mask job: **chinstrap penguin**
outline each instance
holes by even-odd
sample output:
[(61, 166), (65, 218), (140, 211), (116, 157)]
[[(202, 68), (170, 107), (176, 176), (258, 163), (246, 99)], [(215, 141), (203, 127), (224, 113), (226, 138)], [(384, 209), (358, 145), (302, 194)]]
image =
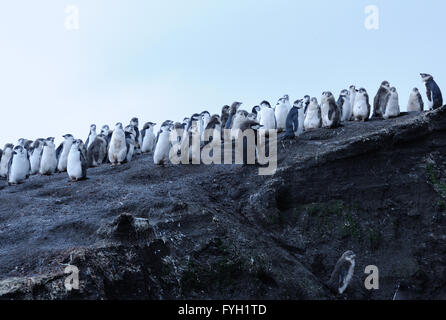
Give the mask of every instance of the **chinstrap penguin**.
[(77, 139), (72, 143), (68, 157), (67, 164), (67, 173), (72, 181), (77, 181), (81, 180), (86, 179), (87, 175), (87, 161), (82, 150), (86, 147), (84, 145), (81, 139)]
[(425, 84), (429, 110), (434, 110), (443, 106), (443, 100), (441, 91), (439, 87), (435, 81), (434, 80), (432, 75), (424, 73), (419, 74), (421, 75), (422, 80)]
[(7, 174), (8, 185), (13, 185), (18, 184), (22, 182), (29, 177), (30, 168), (30, 164), (28, 154), (26, 149), (19, 145), (13, 148), (12, 156), (9, 161), (8, 166), (8, 176)]

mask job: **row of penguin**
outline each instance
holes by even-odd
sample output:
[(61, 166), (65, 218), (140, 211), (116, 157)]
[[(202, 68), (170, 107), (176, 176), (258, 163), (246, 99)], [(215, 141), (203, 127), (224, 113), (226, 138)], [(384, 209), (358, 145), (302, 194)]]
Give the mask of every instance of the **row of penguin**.
[[(158, 165), (166, 163), (172, 143), (170, 135), (173, 130), (182, 131), (177, 142), (186, 141), (185, 135), (198, 131), (201, 136), (201, 147), (211, 142), (221, 145), (221, 139), (212, 139), (211, 136), (223, 137), (222, 129), (242, 131), (249, 129), (259, 129), (285, 131), (284, 138), (294, 138), (306, 131), (323, 128), (337, 128), (342, 122), (353, 121), (367, 121), (369, 117), (387, 120), (400, 115), (398, 94), (395, 87), (391, 87), (388, 81), (383, 81), (375, 97), (372, 111), (367, 91), (363, 88), (357, 89), (353, 85), (341, 92), (337, 101), (331, 92), (322, 92), (321, 105), (316, 98), (307, 96), (294, 102), (291, 107), (288, 95), (282, 96), (273, 109), (268, 101), (263, 101), (249, 112), (240, 108), (241, 102), (235, 102), (230, 106), (224, 106), (220, 114), (211, 115), (206, 111), (194, 114), (181, 122), (165, 121), (156, 136), (154, 132), (155, 123), (147, 122), (140, 131), (138, 118), (133, 118), (126, 128), (119, 122), (112, 131), (107, 124), (103, 126), (100, 133), (96, 134), (96, 125), (91, 125), (89, 135), (85, 143), (80, 139), (76, 139), (70, 134), (63, 135), (64, 140), (56, 150), (53, 137), (35, 140), (19, 139), (17, 145), (6, 144), (3, 150), (0, 149), (0, 176), (7, 179), (9, 185), (23, 183), (31, 174), (51, 175), (57, 172), (67, 172), (70, 179), (76, 181), (87, 178), (87, 167), (96, 167), (104, 163), (119, 164), (131, 161), (134, 154), (153, 153), (154, 163)], [(420, 74), (426, 87), (427, 110), (437, 109), (443, 105), (441, 91), (431, 75)], [(423, 99), (418, 89), (414, 88), (410, 95), (407, 112), (420, 112), (425, 110)]]

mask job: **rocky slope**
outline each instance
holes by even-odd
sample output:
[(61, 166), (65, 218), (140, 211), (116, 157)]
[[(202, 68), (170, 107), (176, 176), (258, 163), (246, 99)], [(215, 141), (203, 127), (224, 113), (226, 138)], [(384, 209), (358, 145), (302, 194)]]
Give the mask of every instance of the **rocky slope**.
[[(323, 129), (305, 133), (298, 141), (279, 143), (279, 168), (274, 176), (259, 176), (257, 166), (222, 165), (218, 166), (192, 165), (156, 167), (149, 155), (140, 156), (130, 163), (115, 168), (105, 165), (88, 171), (89, 180), (77, 183), (69, 182), (66, 173), (45, 177), (35, 176), (19, 186), (7, 187), (5, 180), (0, 182), (0, 299), (220, 299), (391, 299), (399, 280), (410, 282), (409, 298), (446, 299), (446, 161), (446, 106), (433, 112), (405, 115), (393, 120), (351, 123), (334, 130)], [(357, 254), (354, 281), (343, 296), (333, 295), (324, 285), (341, 253), (350, 249)], [(64, 288), (64, 267), (69, 264), (80, 269), (80, 289), (68, 292)], [(380, 290), (369, 291), (363, 287), (366, 265), (376, 265), (380, 272)]]

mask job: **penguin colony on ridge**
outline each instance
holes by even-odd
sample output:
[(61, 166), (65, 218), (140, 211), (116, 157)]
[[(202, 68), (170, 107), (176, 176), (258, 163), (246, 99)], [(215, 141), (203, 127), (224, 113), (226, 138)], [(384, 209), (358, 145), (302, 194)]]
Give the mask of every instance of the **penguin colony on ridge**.
[[(197, 131), (201, 137), (200, 149), (212, 142), (213, 146), (222, 143), (213, 137), (224, 138), (223, 129), (230, 129), (234, 138), (238, 130), (247, 128), (285, 131), (284, 138), (293, 138), (307, 131), (323, 127), (335, 128), (347, 121), (367, 121), (370, 117), (374, 118), (387, 119), (399, 116), (400, 110), (396, 88), (390, 86), (389, 81), (383, 81), (374, 99), (372, 111), (367, 91), (363, 88), (358, 89), (353, 85), (341, 91), (337, 103), (330, 91), (323, 92), (320, 105), (316, 98), (307, 95), (290, 105), (288, 94), (280, 98), (274, 109), (266, 99), (249, 112), (240, 108), (243, 103), (235, 102), (230, 106), (226, 105), (222, 108), (220, 115), (211, 115), (207, 110), (185, 118), (181, 122), (165, 121), (156, 136), (154, 132), (155, 123), (147, 122), (140, 131), (138, 118), (132, 118), (129, 125), (124, 128), (122, 123), (117, 123), (112, 131), (108, 125), (103, 126), (100, 133), (96, 133), (96, 125), (92, 123), (85, 145), (81, 139), (76, 139), (70, 134), (63, 135), (64, 140), (56, 150), (53, 137), (33, 141), (22, 138), (18, 140), (17, 145), (7, 144), (0, 151), (0, 177), (6, 178), (9, 184), (18, 184), (34, 174), (48, 175), (66, 171), (73, 181), (85, 179), (87, 167), (95, 167), (104, 163), (119, 164), (130, 162), (135, 154), (153, 153), (154, 164), (165, 164), (169, 158), (171, 143), (169, 136), (172, 131), (184, 130), (183, 137), (178, 136), (178, 142), (187, 141), (184, 137)], [(431, 75), (422, 73), (421, 78), (425, 84), (429, 111), (442, 106), (443, 102), (441, 91)], [(424, 110), (423, 100), (418, 89), (414, 88), (410, 95), (407, 110), (411, 112)], [(211, 129), (205, 138), (206, 129)], [(191, 138), (189, 148), (192, 149)]]

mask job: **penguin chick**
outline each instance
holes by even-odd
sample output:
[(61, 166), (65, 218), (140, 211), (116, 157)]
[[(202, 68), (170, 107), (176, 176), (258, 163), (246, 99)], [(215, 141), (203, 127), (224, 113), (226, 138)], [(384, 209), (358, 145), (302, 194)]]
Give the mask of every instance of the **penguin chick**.
[(331, 92), (327, 91), (328, 92), (323, 92), (321, 100), (321, 114), (323, 126), (326, 128), (337, 128), (340, 124), (341, 116), (339, 108), (338, 108), (333, 95)]
[(165, 122), (161, 127), (158, 135), (156, 144), (153, 158), (154, 164), (158, 165), (162, 165), (166, 164), (166, 163), (169, 158), (169, 154), (171, 146), (170, 135), (171, 131), (173, 127), (173, 122)]
[(337, 262), (329, 280), (328, 285), (329, 288), (338, 294), (343, 294), (347, 288), (352, 278), (354, 273), (355, 263), (355, 254), (351, 251), (346, 251)]
[(10, 160), (13, 154), (13, 150), (14, 146), (15, 145), (7, 143), (4, 147), (2, 156), (0, 162), (0, 176), (4, 178), (6, 178), (7, 177), (9, 160)]
[(39, 171), (41, 175), (50, 175), (54, 174), (57, 168), (57, 162), (56, 151), (54, 143), (54, 137), (50, 137), (45, 140), (41, 159), (40, 167)]
[(304, 107), (302, 99), (295, 101), (292, 107), (287, 116), (286, 123), (286, 131), (284, 139), (292, 139), (297, 136), (303, 133), (304, 111)]
[(18, 184), (22, 182), (28, 178), (30, 170), (30, 165), (27, 150), (19, 145), (13, 148), (12, 156), (9, 161), (8, 166), (8, 173), (7, 175), (8, 185), (13, 185)]
[(352, 105), (351, 104), (350, 95), (349, 91), (345, 89), (341, 91), (340, 95), (337, 102), (338, 107), (341, 113), (341, 122), (350, 121), (353, 115)]
[(310, 103), (308, 106), (307, 111), (305, 115), (304, 126), (305, 131), (316, 129), (321, 127), (322, 125), (321, 109), (316, 98), (315, 97), (311, 98)]
[(373, 118), (382, 118), (385, 113), (385, 109), (387, 105), (390, 94), (390, 85), (388, 81), (383, 81), (380, 86), (376, 95), (374, 99), (373, 112)]
[(389, 96), (383, 117), (385, 119), (393, 118), (394, 117), (398, 117), (400, 113), (399, 100), (397, 91), (395, 87), (390, 88), (390, 92)]
[(146, 124), (145, 122), (143, 129), (141, 130), (142, 144), (141, 150), (143, 153), (152, 152), (154, 151), (156, 136), (155, 138), (154, 129), (156, 123), (148, 122)]
[(97, 135), (96, 130), (96, 125), (94, 124), (93, 123), (90, 127), (90, 129), (85, 145), (88, 150), (88, 148), (89, 144), (93, 142)]
[(366, 90), (364, 88), (360, 88), (355, 97), (355, 102), (353, 108), (353, 115), (354, 121), (366, 121), (369, 119), (371, 106), (370, 105), (369, 101), (369, 97)]
[[(67, 167), (67, 173), (72, 181), (79, 181), (87, 178), (87, 167), (88, 166), (86, 158), (85, 158), (83, 149), (86, 148), (81, 139), (78, 139), (73, 142), (68, 156)], [(91, 145), (95, 143), (93, 141)]]
[(408, 112), (419, 112), (424, 110), (424, 103), (421, 95), (418, 89), (419, 88), (414, 88), (411, 93), (410, 95), (408, 104), (407, 109)]
[(291, 108), (288, 95), (284, 95), (277, 103), (275, 109), (275, 115), (278, 133), (283, 132), (286, 128), (286, 120), (288, 113), (289, 112)]
[(125, 133), (123, 129), (122, 123), (117, 123), (114, 130), (112, 135), (108, 152), (108, 156), (109, 160), (112, 165), (120, 164), (124, 162), (126, 158), (127, 154), (126, 140)]
[(71, 149), (71, 146), (74, 141), (74, 137), (70, 134), (67, 134), (62, 137), (65, 139), (59, 146), (56, 150), (56, 157), (58, 162), (57, 167), (58, 172), (62, 172), (66, 171), (68, 155)]
[(87, 163), (88, 167), (96, 167), (100, 165), (106, 160), (107, 154), (107, 137), (105, 136), (102, 133), (98, 135), (97, 136), (94, 141), (90, 145), (87, 150)]

